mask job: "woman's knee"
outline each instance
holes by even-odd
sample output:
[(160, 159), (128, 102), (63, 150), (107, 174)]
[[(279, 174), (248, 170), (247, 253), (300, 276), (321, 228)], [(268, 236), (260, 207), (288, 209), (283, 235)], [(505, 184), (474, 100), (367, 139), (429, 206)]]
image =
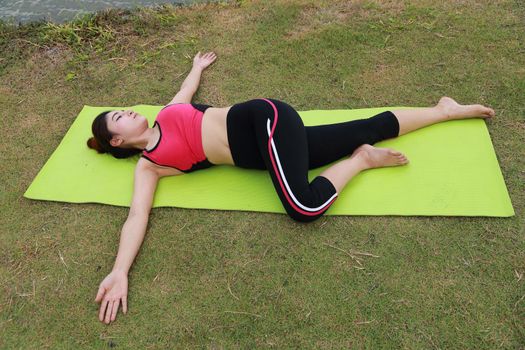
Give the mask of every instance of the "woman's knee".
[[(300, 207), (298, 204), (292, 205), (288, 203), (284, 205), (286, 211), (289, 216), (296, 221), (303, 222), (311, 222), (316, 220), (324, 214), (331, 206), (337, 198), (337, 193), (330, 198), (326, 199), (322, 203), (318, 200), (305, 200), (304, 196), (300, 198)], [(311, 199), (314, 196), (307, 196)]]
[[(338, 197), (337, 191), (332, 183), (326, 178), (322, 176), (317, 176), (311, 183), (307, 184), (305, 188), (301, 188), (300, 186), (285, 186), (280, 194), (280, 198), (286, 211), (291, 218), (297, 221), (304, 222), (310, 222), (315, 220), (322, 215), (328, 210)], [(295, 187), (296, 191), (292, 190)]]
[(373, 126), (374, 130), (378, 135), (378, 142), (382, 140), (397, 137), (399, 134), (400, 127), (399, 122), (397, 118), (393, 112), (389, 111), (385, 111), (370, 118), (369, 119)]
[(287, 210), (287, 215), (288, 213), (289, 217), (298, 222), (306, 223), (314, 221), (318, 219), (325, 214), (324, 213), (323, 211), (322, 213), (315, 215), (311, 216), (300, 213), (294, 210)]

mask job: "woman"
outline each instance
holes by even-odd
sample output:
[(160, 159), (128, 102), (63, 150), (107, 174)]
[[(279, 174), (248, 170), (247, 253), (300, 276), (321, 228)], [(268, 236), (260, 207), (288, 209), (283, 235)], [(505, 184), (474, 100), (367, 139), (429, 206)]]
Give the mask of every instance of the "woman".
[[(493, 109), (480, 105), (461, 105), (445, 96), (434, 107), (382, 112), (370, 118), (329, 125), (305, 127), (296, 111), (283, 101), (264, 98), (254, 99), (223, 108), (190, 103), (198, 87), (202, 71), (216, 60), (216, 55), (211, 52), (202, 55), (198, 52), (193, 61), (193, 68), (172, 101), (160, 111), (153, 126), (149, 128), (146, 118), (130, 110), (104, 112), (95, 118), (92, 128), (94, 136), (88, 142), (88, 146), (102, 153), (108, 152), (119, 159), (142, 153), (135, 170), (134, 192), (129, 215), (123, 227), (117, 257), (112, 271), (101, 283), (95, 300), (100, 303), (99, 320), (108, 323), (114, 321), (121, 302), (123, 311), (127, 313), (127, 275), (144, 237), (156, 186), (161, 177), (181, 174), (221, 164), (269, 171), (276, 190), (288, 214), (295, 220), (306, 222), (319, 218), (330, 206), (353, 176), (366, 169), (407, 164), (408, 160), (401, 152), (387, 148), (377, 148), (371, 145), (441, 121), (475, 117), (485, 118), (494, 116)], [(331, 163), (340, 160), (309, 183), (307, 170)]]

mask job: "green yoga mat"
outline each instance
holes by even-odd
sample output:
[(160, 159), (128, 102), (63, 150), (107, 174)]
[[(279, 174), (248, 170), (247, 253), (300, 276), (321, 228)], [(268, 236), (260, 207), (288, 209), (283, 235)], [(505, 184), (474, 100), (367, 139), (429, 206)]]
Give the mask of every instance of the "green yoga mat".
[[(376, 143), (375, 146), (394, 148), (404, 153), (410, 161), (409, 165), (366, 170), (354, 177), (325, 215), (435, 215), (458, 216), (513, 216), (514, 212), (484, 120), (477, 118), (466, 120), (457, 120), (436, 124), (397, 138)], [(55, 151), (28, 188), (24, 196), (33, 199), (80, 203), (94, 202), (129, 207), (132, 199), (134, 167), (139, 158), (116, 159), (107, 154), (100, 155), (87, 147), (86, 141), (91, 135), (91, 123), (97, 114), (106, 110), (130, 108), (147, 117), (151, 126), (161, 106), (137, 105), (130, 107), (84, 107)], [(242, 169), (227, 165), (222, 165), (178, 176), (164, 177), (159, 182), (152, 207), (176, 207), (285, 213), (267, 171)], [(298, 112), (306, 125), (322, 125), (369, 117), (385, 110), (394, 110), (408, 107), (390, 107), (349, 110), (315, 110)], [(309, 171), (310, 181), (330, 165)]]

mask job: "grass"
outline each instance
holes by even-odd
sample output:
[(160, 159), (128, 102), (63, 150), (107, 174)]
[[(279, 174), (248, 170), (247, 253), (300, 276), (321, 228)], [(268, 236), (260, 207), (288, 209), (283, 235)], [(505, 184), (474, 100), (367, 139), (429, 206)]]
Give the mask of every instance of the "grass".
[[(165, 6), (148, 9), (103, 11), (62, 25), (41, 22), (19, 26), (0, 24), (0, 95), (3, 149), (1, 166), (0, 348), (286, 348), (523, 349), (525, 345), (525, 255), (524, 224), (525, 196), (525, 123), (523, 102), (525, 94), (525, 9), (521, 1), (504, 0), (490, 1), (298, 1), (238, 1), (181, 7)], [(324, 217), (306, 226), (279, 214), (162, 208), (152, 210), (147, 236), (130, 273), (129, 312), (109, 327), (98, 321), (98, 304), (93, 302), (99, 284), (113, 266), (121, 227), (127, 215), (127, 209), (102, 205), (31, 201), (21, 196), (54, 150), (84, 105), (165, 104), (173, 97), (191, 67), (191, 58), (198, 51), (215, 50), (219, 59), (204, 73), (194, 101), (222, 107), (261, 95), (283, 99), (300, 110), (358, 108), (388, 105), (426, 106), (434, 103), (443, 95), (452, 96), (462, 103), (483, 103), (494, 107), (498, 115), (487, 124), (517, 216), (509, 218), (456, 217)], [(359, 262), (341, 250), (371, 253), (379, 257), (355, 255)]]

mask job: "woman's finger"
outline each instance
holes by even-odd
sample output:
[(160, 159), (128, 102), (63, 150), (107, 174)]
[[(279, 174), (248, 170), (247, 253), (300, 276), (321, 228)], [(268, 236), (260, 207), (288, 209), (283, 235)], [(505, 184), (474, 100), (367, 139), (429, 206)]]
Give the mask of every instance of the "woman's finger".
[(95, 300), (97, 302), (101, 302), (99, 301), (103, 299), (102, 298), (105, 292), (105, 288), (101, 285), (100, 286), (97, 293)]
[(116, 317), (117, 312), (118, 312), (120, 301), (120, 299), (117, 299), (115, 302), (115, 304), (112, 311), (111, 317), (111, 321), (114, 321)]
[(114, 302), (112, 299), (110, 302), (109, 300), (107, 311), (106, 309), (105, 322), (107, 324), (109, 324), (112, 311), (112, 310), (114, 306)]
[(125, 294), (122, 298), (123, 312), (125, 315), (127, 312), (127, 297)]
[(108, 302), (108, 300), (103, 300), (100, 308), (99, 315), (99, 320), (102, 322), (104, 319), (104, 315)]

